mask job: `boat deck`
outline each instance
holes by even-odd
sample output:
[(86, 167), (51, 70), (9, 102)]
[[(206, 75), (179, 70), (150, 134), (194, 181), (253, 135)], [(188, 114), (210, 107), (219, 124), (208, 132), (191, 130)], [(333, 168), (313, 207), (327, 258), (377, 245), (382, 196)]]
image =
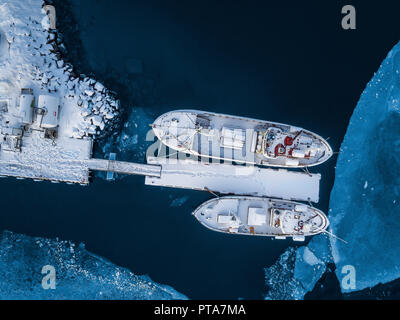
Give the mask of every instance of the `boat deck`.
[(214, 231), (237, 234), (248, 235), (268, 236), (279, 238), (293, 237), (294, 240), (303, 241), (305, 236), (313, 235), (325, 230), (329, 223), (325, 215), (320, 211), (314, 208), (296, 202), (281, 200), (256, 197), (227, 196), (212, 199), (199, 206), (193, 213), (196, 218), (206, 227)]
[(196, 154), (212, 158), (218, 159), (231, 160), (239, 163), (256, 164), (256, 153), (251, 150), (254, 130), (250, 129), (243, 130), (237, 129), (238, 132), (242, 131), (244, 135), (244, 141), (243, 145), (239, 148), (233, 148), (221, 146), (220, 140), (221, 142), (220, 134), (217, 129), (210, 130), (202, 129), (203, 134), (196, 134), (193, 138), (192, 147)]
[(312, 166), (316, 165), (325, 161), (332, 155), (332, 151), (328, 143), (321, 137), (307, 130), (298, 127), (277, 123), (242, 117), (192, 110), (179, 110), (165, 113), (155, 120), (153, 124), (153, 130), (161, 141), (171, 148), (189, 154), (215, 159), (255, 165), (262, 165), (276, 167), (294, 168)]
[[(209, 209), (205, 208), (201, 213), (196, 214), (196, 216), (205, 226), (215, 230), (226, 232), (229, 232), (229, 224), (219, 223), (220, 216), (233, 216), (240, 221), (238, 228), (238, 234), (260, 234), (274, 236), (278, 236), (282, 235), (281, 229), (270, 226), (271, 212), (268, 200), (257, 198), (248, 198), (240, 200), (232, 198), (232, 199), (221, 201), (216, 201), (216, 205), (209, 203), (208, 205), (213, 207)], [(250, 227), (248, 219), (248, 212), (249, 208), (254, 208), (263, 212), (266, 216), (266, 223), (262, 225), (255, 225)]]

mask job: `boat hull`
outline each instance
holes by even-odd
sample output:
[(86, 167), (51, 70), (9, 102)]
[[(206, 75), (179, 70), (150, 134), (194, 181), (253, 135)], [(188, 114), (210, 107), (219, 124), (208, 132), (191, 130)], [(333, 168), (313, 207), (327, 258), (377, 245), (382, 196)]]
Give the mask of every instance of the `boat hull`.
[(156, 119), (152, 125), (154, 133), (163, 144), (176, 151), (211, 159), (227, 161), (243, 164), (291, 168), (298, 168), (315, 166), (327, 161), (333, 154), (332, 149), (325, 139), (310, 131), (301, 128), (279, 123), (197, 110), (179, 110), (165, 113)]
[(306, 236), (312, 236), (325, 232), (329, 225), (329, 220), (323, 212), (313, 207), (305, 205), (301, 203), (292, 201), (268, 198), (239, 196), (225, 196), (227, 197), (214, 198), (202, 204), (194, 210), (193, 214), (198, 221), (204, 226), (210, 230), (229, 234), (233, 234), (253, 236), (273, 237), (279, 239), (283, 239), (290, 237), (297, 241), (303, 241)]

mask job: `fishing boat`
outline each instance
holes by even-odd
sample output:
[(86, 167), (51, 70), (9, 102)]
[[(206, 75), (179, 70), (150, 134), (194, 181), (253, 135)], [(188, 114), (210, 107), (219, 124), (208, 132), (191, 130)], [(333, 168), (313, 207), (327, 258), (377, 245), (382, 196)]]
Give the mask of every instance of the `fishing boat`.
[(151, 126), (156, 136), (163, 144), (176, 151), (203, 157), (226, 161), (233, 161), (237, 163), (278, 167), (294, 168), (311, 167), (327, 161), (333, 154), (331, 147), (325, 139), (310, 131), (294, 126), (242, 117), (195, 110), (178, 110), (165, 113), (157, 118)]
[(193, 213), (197, 220), (206, 227), (214, 231), (233, 234), (273, 237), (277, 239), (284, 239), (288, 237), (292, 237), (294, 241), (304, 241), (306, 236), (312, 236), (317, 234), (324, 233), (329, 225), (328, 219), (323, 212), (311, 206), (296, 202), (285, 200), (258, 197), (236, 196), (225, 196), (211, 199), (198, 207)]

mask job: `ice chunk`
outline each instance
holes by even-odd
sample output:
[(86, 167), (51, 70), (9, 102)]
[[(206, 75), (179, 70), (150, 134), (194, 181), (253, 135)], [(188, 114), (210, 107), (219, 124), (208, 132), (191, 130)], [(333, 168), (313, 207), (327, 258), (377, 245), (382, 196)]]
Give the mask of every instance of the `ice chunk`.
[(287, 300), (292, 299), (297, 300), (303, 298), (306, 292), (299, 281), (294, 277), (294, 271), (296, 259), (296, 250), (293, 248), (289, 248), (285, 253), (281, 255), (280, 259), (272, 266), (265, 270), (265, 274), (266, 284), (268, 288), (268, 293), (264, 299), (281, 300)]
[(50, 30), (51, 26), (51, 24), (49, 16), (45, 15), (47, 16), (44, 16), (41, 22), (42, 28), (45, 30)]
[(64, 65), (64, 61), (62, 60), (58, 60), (57, 63), (57, 67), (61, 69), (61, 67), (62, 69)]
[[(338, 160), (334, 187), (331, 194), (330, 203), (332, 211), (330, 217), (333, 232), (348, 241), (348, 245), (332, 238), (331, 243), (336, 265), (336, 274), (340, 281), (343, 277), (342, 268), (347, 265), (355, 266), (356, 274), (356, 289), (342, 288), (342, 291), (352, 291), (374, 286), (379, 283), (385, 283), (400, 277), (400, 268), (398, 264), (398, 257), (400, 253), (400, 235), (398, 231), (400, 227), (400, 207), (392, 202), (400, 196), (400, 110), (396, 101), (400, 100), (400, 77), (398, 71), (400, 67), (400, 43), (394, 47), (364, 91), (355, 110), (342, 145), (343, 150)], [(368, 175), (368, 183), (362, 183)], [(367, 190), (368, 185), (373, 186)]]
[(94, 116), (91, 118), (92, 120), (93, 125), (98, 126), (100, 126), (103, 122), (102, 117), (97, 115), (95, 116)]
[[(322, 235), (314, 237), (306, 248), (289, 249), (274, 266), (266, 269), (267, 285), (270, 289), (267, 298), (302, 298), (301, 294), (311, 290), (324, 271), (326, 262), (336, 263), (336, 274), (340, 284), (347, 273), (341, 274), (347, 265), (355, 268), (355, 287), (347, 286), (341, 288), (342, 292), (356, 291), (391, 281), (400, 277), (400, 267), (397, 262), (400, 251), (400, 235), (398, 231), (400, 227), (400, 208), (396, 202), (400, 194), (400, 111), (399, 107), (400, 95), (400, 43), (391, 51), (364, 91), (351, 118), (337, 162), (335, 181), (330, 200), (330, 226), (333, 233), (347, 241), (346, 243), (335, 238)], [(368, 181), (364, 180), (367, 174)], [(368, 184), (373, 186), (368, 189)], [(281, 278), (285, 279), (283, 284)]]
[[(148, 125), (150, 123), (154, 120), (154, 115), (148, 113), (147, 109), (139, 107), (135, 107), (131, 112), (123, 127), (121, 134), (112, 136), (108, 138), (103, 150), (104, 153), (114, 152), (118, 151), (118, 156), (121, 160), (138, 161), (146, 156), (146, 152), (149, 146), (153, 143), (154, 135), (149, 137), (149, 132), (152, 133)], [(107, 119), (112, 118), (117, 114), (109, 113), (104, 117)]]
[(307, 247), (300, 247), (299, 249), (289, 248), (272, 267), (265, 269), (266, 279), (266, 283), (268, 288), (267, 299), (303, 299), (305, 294), (313, 289), (316, 283), (326, 270), (326, 263), (332, 261), (329, 246), (329, 239), (325, 236), (321, 235), (313, 238), (309, 243)]
[(105, 89), (104, 84), (103, 86), (100, 82), (96, 82), (95, 86), (94, 87), (95, 90), (99, 92), (103, 92)]
[(307, 247), (302, 247), (297, 250), (296, 255), (296, 260), (294, 272), (294, 278), (298, 280), (306, 291), (311, 291), (316, 283), (320, 278), (326, 270), (326, 266), (325, 262), (316, 257), (314, 253)]
[[(138, 276), (126, 269), (121, 268), (102, 258), (94, 255), (85, 250), (83, 245), (77, 247), (69, 241), (62, 241), (39, 238), (34, 238), (9, 232), (3, 232), (0, 236), (0, 280), (0, 296), (4, 299), (129, 299), (185, 299), (187, 298), (170, 287), (156, 283), (146, 276)], [(44, 290), (42, 286), (42, 280), (44, 276), (41, 272), (42, 268), (47, 265), (54, 266), (56, 273), (56, 290)]]
[(86, 90), (84, 91), (87, 96), (92, 97), (94, 96), (95, 92), (91, 90)]
[(110, 119), (109, 120), (113, 118), (114, 118), (115, 114), (114, 116), (114, 113), (110, 113), (112, 112), (108, 113), (105, 115), (106, 119)]
[(189, 197), (187, 196), (182, 196), (182, 197), (174, 199), (171, 204), (171, 207), (179, 207), (181, 206), (187, 201)]

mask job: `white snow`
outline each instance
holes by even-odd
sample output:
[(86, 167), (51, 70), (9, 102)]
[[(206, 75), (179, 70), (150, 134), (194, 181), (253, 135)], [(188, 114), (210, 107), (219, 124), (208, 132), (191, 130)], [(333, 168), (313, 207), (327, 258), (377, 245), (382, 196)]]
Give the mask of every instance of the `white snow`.
[(97, 82), (94, 87), (94, 89), (100, 92), (103, 92), (105, 89), (103, 85), (99, 82)]
[(105, 112), (100, 115), (105, 123), (114, 116), (117, 103), (106, 91), (102, 84), (92, 79), (87, 78), (83, 80), (72, 77), (71, 73), (72, 67), (62, 60), (58, 60), (53, 50), (51, 39), (56, 37), (40, 24), (48, 20), (42, 9), (43, 1), (39, 0), (10, 1), (0, 0), (0, 66), (1, 70), (0, 81), (1, 94), (10, 97), (19, 96), (20, 88), (32, 88), (36, 96), (56, 90), (50, 94), (57, 94), (63, 101), (63, 106), (68, 105), (68, 114), (74, 121), (65, 120), (69, 125), (60, 125), (60, 129), (66, 136), (75, 137), (73, 128), (77, 128), (78, 132), (84, 130), (83, 135), (88, 135), (81, 124), (89, 123), (90, 121), (81, 115), (77, 100), (83, 100), (89, 105), (95, 101), (102, 101)]
[(31, 136), (24, 139), (25, 146), (23, 146), (21, 152), (1, 152), (0, 165), (0, 175), (37, 179), (43, 179), (55, 181), (63, 181), (67, 182), (85, 184), (89, 183), (89, 171), (87, 165), (84, 160), (88, 159), (91, 154), (91, 144), (90, 140), (81, 139), (61, 138), (58, 139), (58, 144), (53, 145), (51, 140), (42, 138), (39, 133), (34, 132)]
[(147, 157), (148, 164), (152, 164), (161, 165), (161, 177), (146, 177), (145, 184), (149, 185), (162, 186), (200, 190), (204, 190), (208, 189), (218, 193), (229, 194), (263, 196), (293, 200), (308, 201), (319, 202), (319, 190), (320, 174), (309, 174), (281, 169), (274, 169), (262, 168), (251, 166), (235, 166), (227, 164), (207, 163), (201, 163), (191, 159), (185, 160), (168, 159), (160, 157)]
[[(54, 142), (44, 138), (44, 133), (41, 127), (40, 118), (34, 114), (34, 123), (23, 134), (21, 144), (21, 151), (9, 152), (0, 147), (0, 161), (4, 164), (0, 169), (0, 175), (17, 175), (36, 178), (87, 183), (88, 174), (86, 165), (80, 167), (79, 162), (87, 159), (91, 152), (92, 136), (99, 133), (116, 116), (118, 103), (114, 98), (110, 96), (102, 84), (93, 79), (87, 78), (83, 79), (75, 78), (72, 73), (72, 66), (58, 59), (53, 47), (56, 39), (55, 33), (49, 30), (49, 20), (42, 9), (43, 0), (10, 1), (0, 0), (0, 128), (6, 133), (12, 128), (22, 128), (19, 107), (19, 98), (22, 88), (31, 88), (35, 97), (35, 106), (40, 95), (56, 96), (60, 99), (59, 124)], [(93, 108), (96, 103), (101, 104), (101, 112)], [(14, 165), (20, 169), (11, 169)], [(61, 164), (65, 167), (62, 171)], [(7, 137), (3, 134), (1, 138)]]

